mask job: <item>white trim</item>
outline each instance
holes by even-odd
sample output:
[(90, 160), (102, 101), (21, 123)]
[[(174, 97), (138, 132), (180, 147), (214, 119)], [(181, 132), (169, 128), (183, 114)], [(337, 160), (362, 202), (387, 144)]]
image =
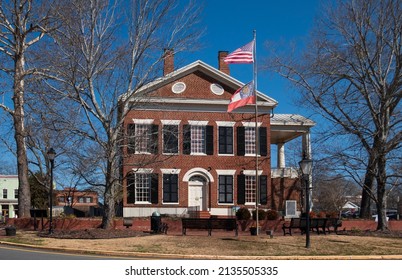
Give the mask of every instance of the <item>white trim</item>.
[(179, 125), (181, 121), (182, 120), (161, 120), (162, 125)]
[[(243, 170), (243, 174), (247, 176), (255, 176), (256, 172), (256, 170)], [(258, 170), (258, 176), (260, 176), (264, 173), (263, 172), (262, 170)]]
[(164, 174), (179, 174), (181, 171), (181, 169), (160, 169), (163, 175)]
[(234, 127), (236, 123), (237, 122), (221, 121), (216, 121), (217, 126), (220, 127)]
[(155, 119), (132, 119), (135, 125), (136, 124), (144, 124), (148, 125), (153, 124), (154, 120)]
[(218, 176), (221, 175), (232, 175), (234, 176), (236, 172), (236, 170), (216, 170)]
[(152, 168), (140, 168), (136, 169), (134, 168), (131, 170), (135, 173), (148, 174), (153, 173), (154, 169)]
[(207, 177), (210, 182), (214, 182), (214, 179), (212, 175), (206, 169), (202, 168), (193, 168), (189, 170), (188, 170), (183, 177), (183, 182), (189, 182), (189, 180), (192, 176), (199, 175), (204, 176), (202, 177)]
[[(242, 122), (243, 126), (246, 127), (255, 127), (255, 122)], [(262, 124), (262, 122), (258, 122), (257, 125), (259, 128)]]
[[(186, 89), (186, 84), (183, 82), (177, 82), (173, 84), (171, 88), (172, 92), (176, 94), (180, 94), (183, 93)], [(178, 90), (177, 87), (181, 87), (179, 86), (183, 86), (183, 88)]]
[(208, 125), (208, 122), (210, 121), (194, 121), (190, 120), (187, 122), (191, 125), (198, 126), (204, 126)]

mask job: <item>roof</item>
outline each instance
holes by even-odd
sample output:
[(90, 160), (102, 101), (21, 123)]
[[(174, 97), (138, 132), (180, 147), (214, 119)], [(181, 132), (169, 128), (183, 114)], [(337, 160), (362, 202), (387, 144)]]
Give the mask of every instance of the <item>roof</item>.
[[(165, 85), (183, 77), (189, 74), (194, 72), (199, 71), (217, 80), (223, 84), (236, 90), (241, 87), (246, 85), (229, 75), (211, 66), (200, 60), (194, 62), (176, 70), (163, 77), (157, 79), (145, 85), (138, 90), (137, 94), (153, 91)], [(275, 107), (279, 104), (276, 100), (268, 96), (257, 90), (257, 95), (259, 103), (263, 106)], [(121, 98), (125, 98), (124, 94)]]
[(276, 114), (271, 117), (270, 123), (271, 125), (271, 144), (285, 143), (290, 141), (308, 132), (311, 127), (315, 126), (316, 123), (313, 121), (300, 115), (294, 114)]

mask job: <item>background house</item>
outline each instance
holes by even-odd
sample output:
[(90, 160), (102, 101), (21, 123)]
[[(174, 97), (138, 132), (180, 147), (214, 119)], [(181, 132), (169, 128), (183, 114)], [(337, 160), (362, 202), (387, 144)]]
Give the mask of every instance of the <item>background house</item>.
[(77, 216), (95, 216), (99, 215), (99, 209), (98, 193), (95, 191), (87, 189), (88, 190), (78, 190), (75, 188), (66, 188), (62, 190), (54, 190), (55, 200), (55, 209), (57, 212), (57, 206), (59, 206), (59, 212), (62, 211), (66, 214), (73, 214)]
[[(255, 121), (254, 105), (249, 105), (227, 113), (227, 106), (232, 95), (244, 84), (230, 76), (229, 66), (223, 62), (228, 52), (218, 52), (218, 70), (199, 60), (174, 71), (173, 51), (167, 51), (164, 64), (164, 76), (140, 89), (130, 101), (130, 111), (124, 118), (125, 144), (122, 150), (123, 206), (124, 217), (141, 216), (150, 216), (155, 210), (163, 214), (180, 215), (194, 215), (204, 217), (215, 216), (231, 216), (240, 207), (255, 208), (258, 201), (259, 208), (285, 211), (286, 201), (293, 201), (295, 210), (300, 209), (301, 204), (297, 173), (294, 169), (285, 167), (285, 143), (299, 137), (303, 137), (302, 151), (311, 154), (309, 130), (315, 123), (299, 115), (274, 115), (273, 110), (277, 105), (276, 101), (261, 92), (257, 92), (258, 116)], [(271, 143), (278, 146), (278, 165), (276, 169), (271, 168)], [(256, 152), (258, 157), (258, 170), (256, 173)], [(258, 193), (255, 189), (258, 174)], [(256, 137), (259, 144), (256, 151), (255, 146)]]
[(0, 175), (0, 216), (10, 218), (15, 218), (18, 214), (18, 189), (19, 185), (18, 180), (18, 175)]

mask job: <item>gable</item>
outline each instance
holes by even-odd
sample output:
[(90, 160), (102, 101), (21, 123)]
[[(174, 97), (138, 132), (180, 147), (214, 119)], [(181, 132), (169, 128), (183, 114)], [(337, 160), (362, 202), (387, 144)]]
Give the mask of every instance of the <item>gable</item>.
[[(138, 96), (146, 94), (151, 96), (152, 99), (167, 102), (177, 100), (187, 100), (190, 102), (199, 100), (213, 103), (216, 102), (223, 104), (228, 104), (233, 93), (245, 84), (230, 76), (208, 65), (201, 61), (197, 61), (173, 72), (142, 87), (138, 92)], [(277, 101), (258, 91), (257, 92), (257, 98), (259, 105), (269, 108), (273, 108), (277, 106)], [(185, 87), (184, 91), (176, 94), (172, 88), (176, 83), (184, 83)], [(216, 94), (212, 92), (211, 87), (212, 84), (219, 84), (223, 89), (223, 93)], [(181, 84), (178, 88), (183, 88), (183, 84)]]

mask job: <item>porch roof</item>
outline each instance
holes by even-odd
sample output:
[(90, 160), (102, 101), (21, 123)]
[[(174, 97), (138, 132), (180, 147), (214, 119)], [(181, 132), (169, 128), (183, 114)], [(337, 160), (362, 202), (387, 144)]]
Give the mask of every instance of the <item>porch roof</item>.
[(271, 144), (275, 144), (284, 143), (288, 142), (310, 131), (311, 127), (315, 126), (315, 122), (307, 118), (300, 115), (294, 114), (275, 114), (271, 119), (270, 123), (271, 125)]

